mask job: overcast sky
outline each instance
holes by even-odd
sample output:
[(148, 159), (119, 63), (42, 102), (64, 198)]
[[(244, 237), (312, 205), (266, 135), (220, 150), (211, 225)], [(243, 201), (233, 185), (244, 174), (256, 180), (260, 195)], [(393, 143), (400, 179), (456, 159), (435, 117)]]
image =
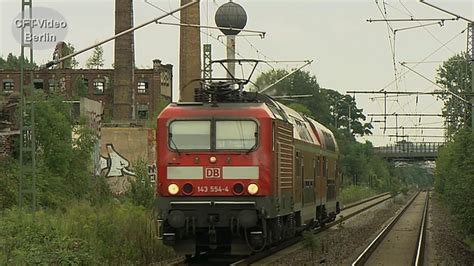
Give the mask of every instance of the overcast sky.
[[(381, 19), (382, 14), (388, 18), (449, 18), (452, 17), (414, 0), (389, 0), (367, 1), (348, 0), (344, 1), (294, 0), (277, 1), (261, 0), (234, 0), (246, 9), (248, 17), (246, 29), (266, 31), (264, 40), (257, 36), (237, 37), (237, 51), (242, 57), (271, 60), (315, 60), (313, 64), (304, 69), (316, 76), (321, 87), (334, 89), (342, 93), (351, 90), (379, 90), (383, 88), (389, 91), (434, 91), (437, 87), (410, 71), (401, 66), (398, 62), (426, 62), (418, 65), (408, 65), (434, 82), (438, 64), (455, 54), (466, 50), (466, 32), (461, 33), (468, 25), (463, 21), (445, 21), (444, 26), (432, 25), (415, 29), (397, 31), (394, 55), (389, 40), (387, 26), (385, 22), (367, 23), (366, 19)], [(71, 0), (66, 1), (34, 0), (34, 6), (48, 7), (58, 11), (68, 22), (66, 41), (74, 44), (77, 50), (114, 35), (114, 0), (85, 1)], [(179, 70), (179, 27), (153, 24), (135, 33), (135, 54), (137, 67), (151, 67), (153, 59), (157, 58), (174, 65), (175, 89)], [(0, 0), (0, 29), (1, 33), (0, 54), (5, 57), (9, 52), (20, 54), (20, 44), (14, 39), (11, 28), (13, 19), (20, 11), (20, 1)], [(388, 113), (441, 113), (442, 103), (431, 96), (399, 97), (397, 102), (389, 98)], [(433, 4), (474, 20), (474, 5), (472, 0), (447, 1), (431, 1)], [(134, 4), (135, 26), (164, 13), (142, 0), (135, 0)], [(214, 26), (214, 11), (227, 0), (201, 0), (201, 24)], [(213, 59), (224, 58), (226, 46), (216, 40), (220, 32), (213, 30), (203, 30), (202, 43), (211, 43), (213, 47)], [(355, 96), (359, 106), (367, 113), (383, 113), (383, 101), (379, 99), (370, 100), (376, 95), (360, 95)], [(442, 120), (435, 118), (405, 118), (399, 118), (398, 125), (413, 126), (420, 123), (431, 126), (442, 126)], [(383, 135), (383, 131), (379, 129), (384, 124), (374, 123), (374, 136), (366, 138), (378, 146), (396, 140)], [(147, 0), (153, 4), (167, 10), (179, 7), (179, 0)], [(44, 63), (52, 58), (53, 48), (35, 51), (35, 62)], [(113, 62), (113, 42), (104, 45), (106, 67), (110, 67)], [(425, 24), (432, 22), (394, 22), (390, 24), (394, 30)], [(271, 67), (290, 69), (302, 64), (271, 63)], [(393, 83), (394, 77), (393, 56), (395, 60), (398, 75), (402, 77), (398, 83)], [(442, 130), (424, 130), (423, 135), (442, 135)], [(77, 57), (83, 67), (91, 52)], [(262, 64), (255, 75), (271, 69), (269, 65)], [(440, 141), (439, 138), (419, 138), (411, 140)], [(387, 126), (395, 126), (395, 118), (389, 118)], [(413, 135), (421, 135), (421, 131), (404, 131)], [(162, 21), (177, 22), (175, 18), (171, 17)], [(395, 130), (387, 130), (386, 134), (395, 134)]]

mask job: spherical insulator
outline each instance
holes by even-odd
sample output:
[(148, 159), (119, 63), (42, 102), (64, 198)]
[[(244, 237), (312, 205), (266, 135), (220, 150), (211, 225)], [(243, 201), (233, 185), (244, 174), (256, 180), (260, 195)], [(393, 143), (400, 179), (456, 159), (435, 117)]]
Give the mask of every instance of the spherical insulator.
[(247, 20), (247, 15), (243, 7), (233, 2), (228, 2), (217, 9), (215, 16), (215, 22), (218, 27), (232, 28), (232, 30), (228, 29), (221, 29), (221, 32), (226, 35), (236, 35), (245, 27)]

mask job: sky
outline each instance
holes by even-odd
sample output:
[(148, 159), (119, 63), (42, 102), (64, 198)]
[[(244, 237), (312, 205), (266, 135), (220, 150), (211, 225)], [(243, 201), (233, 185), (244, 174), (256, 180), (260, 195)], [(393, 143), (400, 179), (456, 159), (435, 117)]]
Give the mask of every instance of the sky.
[[(444, 21), (443, 27), (438, 24), (405, 30), (409, 27), (424, 25), (433, 22), (390, 22), (390, 27), (397, 30), (395, 40), (389, 40), (388, 25), (384, 22), (367, 23), (366, 19), (397, 18), (449, 18), (453, 17), (414, 0), (330, 0), (234, 0), (245, 8), (248, 18), (245, 29), (267, 32), (264, 39), (257, 36), (240, 36), (236, 40), (237, 59), (241, 57), (274, 61), (288, 61), (315, 60), (305, 70), (316, 76), (321, 87), (334, 89), (342, 93), (353, 90), (422, 91), (426, 92), (438, 89), (435, 85), (399, 64), (406, 61), (408, 66), (431, 81), (436, 80), (436, 70), (442, 62), (454, 55), (466, 50), (466, 21)], [(67, 33), (64, 40), (73, 44), (79, 50), (114, 35), (114, 1), (110, 0), (62, 0), (34, 0), (35, 7), (48, 7), (60, 14), (67, 22)], [(175, 26), (152, 24), (135, 32), (135, 59), (137, 68), (152, 67), (152, 59), (160, 59), (165, 64), (174, 64), (174, 88), (178, 88), (179, 60), (179, 27)], [(20, 54), (20, 45), (12, 35), (12, 22), (20, 11), (20, 2), (12, 0), (0, 0), (0, 56), (4, 57), (9, 53)], [(387, 113), (441, 113), (442, 103), (434, 96), (420, 96), (389, 98), (387, 102)], [(134, 0), (134, 20), (135, 26), (164, 14), (155, 6), (171, 11), (179, 6), (179, 0)], [(449, 0), (438, 1), (430, 0), (429, 2), (464, 17), (474, 19), (474, 0)], [(443, 125), (442, 119), (431, 117), (399, 117), (397, 123), (394, 117), (388, 117), (387, 126), (425, 126), (438, 127)], [(211, 43), (213, 48), (212, 54), (213, 60), (226, 57), (224, 41), (219, 31), (203, 29), (201, 36), (202, 43)], [(383, 99), (373, 98), (378, 95), (355, 94), (358, 108), (363, 108), (365, 114), (384, 113)], [(215, 26), (214, 15), (217, 8), (228, 0), (201, 0), (201, 24)], [(376, 145), (384, 145), (396, 141), (388, 134), (395, 134), (395, 130), (382, 131), (383, 124), (374, 122), (373, 136), (361, 138), (361, 142), (368, 139)], [(270, 63), (260, 64), (254, 77), (273, 68), (283, 68), (288, 70), (299, 67), (303, 63)], [(41, 63), (51, 60), (54, 48), (35, 50), (35, 61)], [(443, 130), (405, 130), (405, 134), (420, 136), (443, 136)], [(113, 42), (104, 45), (105, 67), (110, 67), (113, 62)], [(442, 138), (426, 137), (410, 137), (410, 141), (442, 141)], [(77, 57), (82, 68), (92, 53), (87, 52)], [(178, 23), (178, 18), (168, 17), (163, 22)], [(399, 82), (393, 82), (395, 77), (394, 62)]]

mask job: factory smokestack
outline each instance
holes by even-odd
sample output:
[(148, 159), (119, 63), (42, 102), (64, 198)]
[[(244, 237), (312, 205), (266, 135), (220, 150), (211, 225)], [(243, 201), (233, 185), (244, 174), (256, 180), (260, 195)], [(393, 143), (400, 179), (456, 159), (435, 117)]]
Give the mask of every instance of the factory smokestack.
[[(199, 82), (191, 82), (192, 79), (201, 79), (201, 45), (199, 28), (191, 27), (186, 27), (180, 26), (180, 81), (179, 85), (180, 93), (180, 101), (189, 102), (194, 100), (194, 89), (199, 87)], [(200, 8), (199, 3), (190, 7), (180, 11), (180, 15), (181, 23), (200, 25)], [(181, 0), (181, 6), (191, 2), (191, 0)]]
[[(114, 88), (113, 97), (113, 119), (119, 121), (126, 121), (135, 118), (133, 101), (134, 89), (134, 35), (133, 32), (120, 37), (115, 40), (114, 55), (114, 79), (113, 84)], [(116, 34), (133, 27), (133, 0), (115, 0), (115, 32)]]

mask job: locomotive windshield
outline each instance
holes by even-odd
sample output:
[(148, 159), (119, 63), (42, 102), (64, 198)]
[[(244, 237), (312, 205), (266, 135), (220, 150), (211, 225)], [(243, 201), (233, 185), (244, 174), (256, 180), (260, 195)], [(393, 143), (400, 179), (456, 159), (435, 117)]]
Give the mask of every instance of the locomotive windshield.
[(211, 147), (211, 121), (173, 121), (169, 127), (169, 138), (171, 143), (172, 143), (171, 147), (178, 151), (181, 150), (209, 150)]
[(257, 145), (258, 127), (256, 121), (246, 120), (231, 120), (205, 121), (183, 120), (171, 122), (169, 126), (169, 144), (170, 148), (177, 151), (186, 150), (251, 150)]
[(221, 150), (249, 150), (256, 146), (257, 128), (257, 124), (253, 121), (216, 121), (216, 149)]

